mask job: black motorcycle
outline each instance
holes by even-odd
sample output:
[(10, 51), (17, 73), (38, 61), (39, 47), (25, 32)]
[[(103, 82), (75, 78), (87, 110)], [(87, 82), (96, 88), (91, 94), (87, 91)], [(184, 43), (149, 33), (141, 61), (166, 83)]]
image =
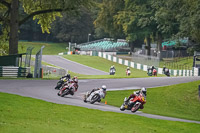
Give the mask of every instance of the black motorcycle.
[(169, 69), (166, 68), (163, 70), (165, 75), (169, 77), (170, 77), (170, 74)]
[(60, 79), (57, 83), (56, 87), (55, 88), (56, 90), (60, 90), (63, 85), (70, 80), (68, 79), (70, 78), (64, 77), (60, 78)]

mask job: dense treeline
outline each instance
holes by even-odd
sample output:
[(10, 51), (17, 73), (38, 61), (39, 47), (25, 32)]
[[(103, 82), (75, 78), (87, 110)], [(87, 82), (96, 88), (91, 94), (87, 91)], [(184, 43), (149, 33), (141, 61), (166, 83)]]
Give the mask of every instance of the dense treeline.
[(138, 40), (146, 40), (147, 44), (147, 49), (151, 48), (150, 47), (150, 43), (153, 41), (159, 44), (159, 49), (161, 49), (161, 44), (163, 40), (170, 39), (176, 39), (188, 37), (191, 43), (195, 45), (195, 49), (200, 50), (200, 6), (200, 0), (123, 0), (125, 1), (117, 0), (112, 1), (108, 0), (104, 0), (100, 5), (101, 9), (95, 22), (95, 26), (103, 28), (105, 32), (109, 33), (109, 35), (116, 38), (120, 35), (124, 34), (127, 40), (134, 44), (138, 42)]
[[(111, 37), (115, 39), (125, 39), (129, 41), (132, 48), (136, 45), (143, 43), (144, 39), (147, 45), (146, 48), (150, 49), (151, 42), (157, 43), (159, 47), (157, 48), (161, 49), (161, 44), (164, 40), (184, 38), (185, 37), (189, 38), (192, 45), (196, 50), (200, 50), (200, 1), (198, 0), (96, 0), (91, 2), (90, 0), (85, 1), (83, 0), (69, 0), (65, 1), (59, 0), (50, 0), (42, 5), (45, 0), (40, 0), (40, 3), (35, 2), (35, 0), (19, 0), (20, 4), (20, 12), (21, 16), (26, 16), (32, 13), (39, 10), (37, 6), (39, 4), (41, 5), (41, 9), (51, 10), (52, 12), (48, 13), (40, 12), (41, 14), (29, 17), (34, 19), (24, 19), (27, 21), (20, 21), (19, 25), (20, 27), (20, 39), (24, 40), (35, 41), (33, 40), (42, 41), (67, 42), (73, 42), (80, 43), (87, 42), (88, 38), (88, 34), (91, 34), (90, 40), (94, 40), (105, 37)], [(10, 32), (8, 26), (2, 18), (6, 16), (5, 8), (8, 7), (10, 0), (1, 0), (0, 3), (0, 19), (1, 37), (10, 37), (5, 34)], [(53, 6), (50, 8), (48, 4)]]

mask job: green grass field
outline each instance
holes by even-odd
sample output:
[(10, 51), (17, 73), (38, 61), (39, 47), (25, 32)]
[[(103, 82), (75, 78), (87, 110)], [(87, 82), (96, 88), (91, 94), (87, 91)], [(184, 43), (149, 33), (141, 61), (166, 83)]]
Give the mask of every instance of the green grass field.
[(174, 60), (168, 61), (161, 61), (160, 64), (161, 69), (164, 65), (165, 66), (167, 67), (167, 68), (176, 70), (181, 69), (192, 70), (193, 62), (193, 57), (184, 57), (180, 58), (175, 58)]
[[(200, 85), (200, 81), (196, 81), (194, 82), (186, 83), (175, 85), (162, 87), (152, 88), (147, 89), (147, 103), (143, 106), (145, 107), (142, 111), (146, 113), (155, 114), (166, 116), (176, 117), (179, 118), (188, 119), (200, 121), (200, 112), (199, 114), (200, 108), (200, 100), (198, 97), (198, 86)], [(103, 102), (106, 100), (109, 105), (120, 107), (123, 102), (124, 98), (124, 97), (128, 97), (132, 92), (133, 94), (133, 90), (128, 90), (126, 91), (113, 91), (107, 92), (107, 96)]]
[(59, 53), (63, 52), (67, 52), (66, 46), (67, 48), (68, 46), (67, 42), (66, 44), (62, 43), (51, 43), (47, 42), (49, 43), (39, 42), (29, 42), (19, 41), (18, 51), (20, 51), (17, 53), (26, 53), (26, 49), (29, 47), (34, 47), (34, 49), (32, 51), (32, 55), (35, 55), (36, 53), (36, 51), (37, 53), (44, 44), (45, 48), (43, 50), (43, 54), (46, 55), (57, 55)]
[[(97, 56), (93, 56), (79, 55), (66, 55), (62, 57), (66, 57), (64, 58), (77, 62), (81, 64), (95, 68), (106, 72), (109, 72), (110, 66), (114, 65), (116, 69), (116, 74), (114, 75), (93, 75), (95, 76), (89, 75), (82, 75), (78, 74), (77, 76), (81, 78), (135, 78), (148, 77), (147, 72), (145, 71), (140, 70), (131, 68), (131, 76), (126, 76), (126, 70), (127, 66), (116, 63), (105, 59)], [(163, 75), (157, 75), (160, 76), (165, 76)]]
[(58, 104), (47, 102), (41, 100), (9, 94), (4, 93), (0, 93), (0, 131), (3, 133), (51, 133), (61, 133), (65, 132), (72, 133), (118, 133), (153, 133), (157, 132), (162, 133), (189, 133), (198, 133), (200, 129), (199, 124), (179, 122), (169, 121), (164, 120), (152, 119), (134, 115), (123, 114), (111, 112), (107, 112), (91, 109), (66, 105)]

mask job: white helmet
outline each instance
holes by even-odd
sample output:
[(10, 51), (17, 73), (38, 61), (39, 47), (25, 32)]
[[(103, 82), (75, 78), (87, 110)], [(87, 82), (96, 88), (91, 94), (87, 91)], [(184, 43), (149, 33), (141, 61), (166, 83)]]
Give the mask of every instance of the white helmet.
[(145, 95), (147, 91), (148, 90), (144, 87), (142, 87), (141, 90)]
[(102, 88), (105, 92), (106, 90), (106, 85), (102, 85)]

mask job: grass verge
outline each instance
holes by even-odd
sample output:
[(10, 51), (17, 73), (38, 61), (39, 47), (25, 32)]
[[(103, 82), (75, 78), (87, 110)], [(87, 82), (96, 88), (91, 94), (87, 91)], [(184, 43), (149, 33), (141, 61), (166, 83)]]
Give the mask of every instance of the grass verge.
[(86, 132), (107, 133), (125, 133), (123, 132), (132, 133), (149, 133), (153, 132), (172, 133), (178, 133), (176, 132), (186, 133), (190, 132), (195, 133), (199, 132), (200, 128), (199, 124), (179, 122), (169, 121), (164, 120), (152, 119), (134, 115), (123, 114), (111, 112), (107, 112), (79, 107), (58, 104), (46, 102), (41, 100), (9, 94), (4, 93), (0, 93), (0, 127), (0, 131), (4, 133), (24, 133), (28, 132), (30, 133), (34, 132), (41, 133), (54, 133), (67, 132), (82, 133)]
[[(135, 78), (148, 77), (147, 72), (145, 71), (140, 70), (131, 68), (131, 76), (126, 76), (126, 70), (127, 66), (116, 63), (105, 59), (97, 56), (93, 56), (79, 55), (65, 55), (63, 57), (69, 60), (74, 61), (87, 66), (95, 68), (99, 70), (106, 71), (104, 72), (109, 72), (110, 66), (114, 65), (116, 69), (116, 74), (114, 75), (80, 75), (78, 74), (79, 77), (84, 78)], [(163, 75), (157, 75), (160, 76), (165, 76)]]
[[(180, 118), (194, 120), (200, 121), (200, 112), (199, 114), (200, 108), (200, 100), (198, 97), (198, 86), (200, 85), (200, 81), (195, 81), (193, 82), (180, 84), (169, 86), (153, 88), (149, 88), (147, 92), (147, 103), (143, 106), (145, 107), (142, 111), (146, 113), (155, 114)], [(105, 99), (106, 100), (108, 104), (115, 106), (120, 107), (123, 102), (124, 97), (128, 97), (134, 91), (130, 90), (126, 90), (128, 91), (113, 91), (107, 92), (107, 95)]]
[(66, 49), (67, 46), (68, 48), (68, 44), (60, 43), (51, 43), (47, 42), (49, 43), (39, 42), (27, 42), (19, 41), (19, 44), (18, 49), (19, 53), (25, 53), (27, 48), (31, 46), (31, 47), (35, 47), (34, 48), (32, 51), (32, 55), (35, 55), (40, 49), (44, 44), (45, 48), (43, 50), (43, 55), (57, 55), (59, 53), (68, 51)]

